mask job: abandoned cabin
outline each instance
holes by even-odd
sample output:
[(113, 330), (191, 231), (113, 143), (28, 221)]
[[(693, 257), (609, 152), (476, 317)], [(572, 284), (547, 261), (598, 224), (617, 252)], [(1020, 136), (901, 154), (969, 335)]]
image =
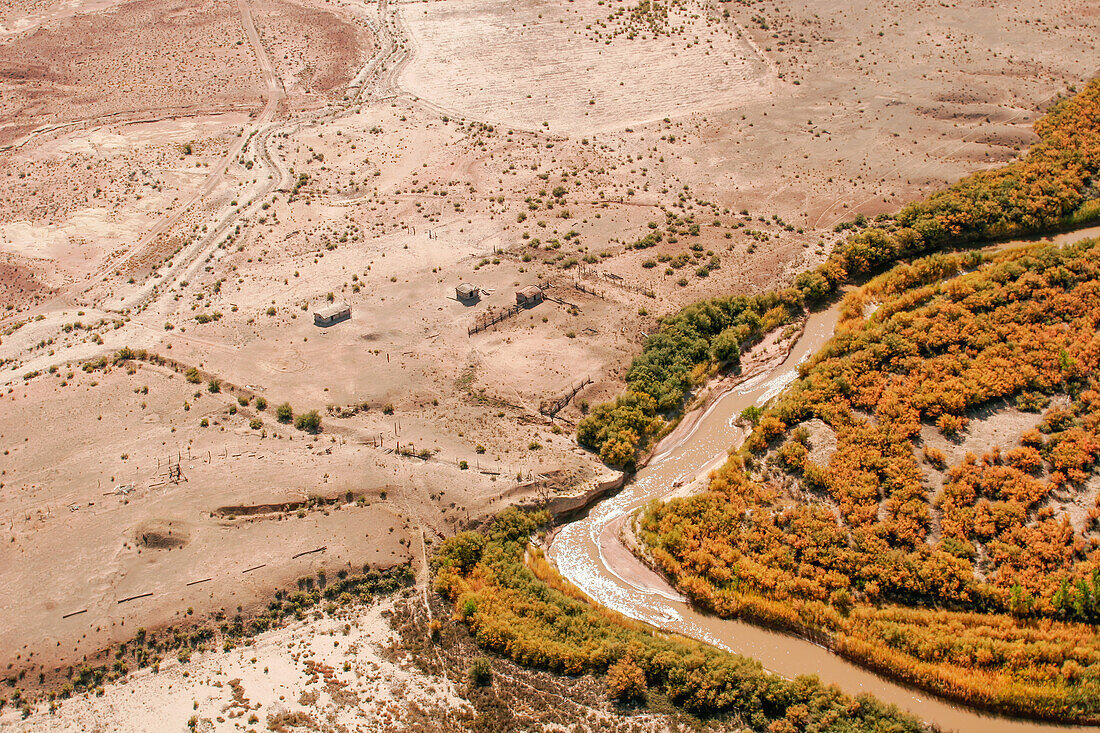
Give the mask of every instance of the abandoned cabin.
[(478, 300), (480, 296), (480, 291), (478, 287), (468, 283), (463, 283), (456, 287), (456, 295), (459, 301), (466, 303), (469, 303)]
[(351, 317), (351, 307), (345, 303), (333, 303), (316, 309), (313, 314), (315, 325), (323, 327), (332, 325), (347, 319)]
[(524, 288), (516, 292), (516, 300), (518, 306), (531, 307), (543, 301), (544, 295), (542, 289), (537, 286), (532, 285)]

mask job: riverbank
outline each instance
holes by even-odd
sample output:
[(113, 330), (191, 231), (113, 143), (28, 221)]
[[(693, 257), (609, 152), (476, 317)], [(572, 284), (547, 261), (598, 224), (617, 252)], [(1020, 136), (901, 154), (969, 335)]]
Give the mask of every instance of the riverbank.
[[(637, 466), (638, 471), (689, 439), (697, 426), (716, 406), (731, 391), (773, 370), (786, 359), (805, 328), (807, 316), (793, 323), (773, 329), (743, 355), (738, 372), (713, 377), (704, 384), (694, 396), (688, 409), (678, 417), (670, 430), (639, 459)], [(565, 522), (580, 516), (595, 504), (623, 488), (636, 473), (617, 472), (594, 479), (579, 486), (572, 492), (550, 498), (546, 507), (555, 522)], [(689, 493), (692, 484), (723, 464), (725, 456), (716, 456), (713, 460), (700, 469), (689, 484), (682, 484), (668, 498)], [(739, 444), (747, 434), (740, 426)]]
[(532, 515), (506, 509), (485, 532), (460, 535), (445, 542), (437, 555), (436, 587), (453, 603), (455, 617), (468, 626), (481, 646), (524, 665), (572, 675), (605, 675), (606, 694), (622, 703), (672, 706), (700, 718), (725, 720), (757, 730), (796, 731), (819, 726), (829, 730), (837, 720), (859, 731), (928, 731), (915, 717), (870, 697), (855, 698), (814, 679), (789, 680), (767, 673), (756, 661), (701, 644), (680, 634), (661, 633), (652, 623), (633, 621), (596, 603), (561, 577), (538, 549), (530, 549), (530, 538), (548, 518), (545, 513)]
[(639, 468), (643, 467), (656, 457), (662, 456), (690, 438), (698, 424), (730, 391), (763, 374), (774, 370), (788, 355), (805, 328), (808, 317), (804, 316), (793, 323), (780, 326), (766, 334), (743, 354), (736, 373), (722, 374), (707, 381), (692, 398), (691, 405), (676, 421), (675, 426), (656, 443), (638, 463)]
[(598, 604), (671, 633), (676, 633), (759, 660), (767, 670), (788, 679), (810, 672), (850, 693), (871, 693), (947, 730), (988, 730), (997, 733), (1030, 733), (1064, 731), (1067, 727), (1026, 720), (987, 716), (974, 709), (959, 706), (886, 677), (825, 648), (822, 644), (741, 620), (720, 618), (697, 610), (630, 551), (630, 517), (654, 498), (667, 498), (672, 486), (678, 495), (693, 490), (692, 480), (725, 461), (730, 445), (740, 440), (730, 425), (746, 407), (761, 404), (796, 378), (799, 364), (821, 348), (831, 336), (839, 305), (827, 311), (813, 314), (782, 364), (722, 392), (724, 397), (706, 401), (677, 438), (671, 438), (620, 492), (592, 507), (584, 518), (559, 528), (548, 544), (547, 554), (563, 577)]
[[(880, 588), (900, 588), (912, 572), (915, 582), (905, 588), (935, 588), (945, 550), (935, 546), (912, 559), (891, 542), (859, 555), (844, 549), (844, 537), (862, 537), (856, 530), (835, 532), (833, 512), (814, 509), (814, 498), (804, 492), (821, 490), (795, 484), (803, 470), (791, 470), (792, 478), (775, 477), (790, 454), (788, 441), (773, 465), (759, 440), (755, 466), (768, 466), (773, 476), (747, 480), (740, 470), (731, 470), (714, 483), (715, 492), (653, 510), (657, 522), (645, 521), (635, 546), (643, 541), (685, 594), (701, 607), (723, 618), (738, 618), (805, 638), (884, 676), (981, 710), (1028, 719), (1096, 725), (1094, 669), (1095, 619), (1079, 606), (1067, 607), (1051, 594), (1066, 575), (1058, 568), (1047, 588), (1028, 592), (1028, 607), (1009, 606), (1005, 586), (981, 586), (985, 604), (925, 590), (923, 596), (906, 596), (903, 591), (880, 592)], [(1087, 230), (1061, 239), (1081, 243), (1067, 248), (1054, 241), (992, 257), (986, 266), (964, 270), (958, 284), (942, 282), (974, 256), (943, 256), (913, 263), (868, 283), (864, 291), (892, 293), (896, 301), (908, 297), (909, 289), (890, 288), (897, 278), (935, 297), (912, 308), (940, 308), (936, 295), (959, 306), (965, 316), (984, 307), (954, 295), (960, 290), (1004, 287), (1007, 301), (1034, 299), (1039, 304), (1064, 297), (1056, 284), (1035, 292), (1012, 290), (1012, 283), (1034, 272), (1036, 278), (1064, 262), (1065, 271), (1077, 272), (1078, 293), (1088, 291), (1095, 240), (1081, 239)], [(780, 425), (764, 434), (778, 447), (784, 434), (811, 417), (844, 409), (847, 384), (820, 392), (842, 373), (855, 383), (862, 364), (878, 364), (875, 335), (885, 333), (896, 353), (921, 353), (921, 335), (928, 328), (923, 309), (910, 317), (923, 326), (905, 335), (890, 330), (904, 328), (906, 312), (891, 300), (884, 307), (898, 318), (851, 321), (849, 335), (837, 341), (817, 363), (805, 385), (762, 418), (761, 425)], [(839, 501), (846, 495), (845, 473), (830, 474), (829, 493)], [(839, 466), (868, 465), (880, 454), (869, 448), (858, 465), (850, 449)], [(842, 432), (847, 444), (871, 445), (875, 436)], [(1023, 334), (1036, 321), (1041, 329), (1049, 320), (1012, 319)], [(831, 421), (839, 432), (852, 425), (843, 412)], [(864, 393), (851, 398), (860, 405), (874, 405), (875, 395)], [(601, 556), (607, 553), (607, 534), (597, 534)], [(979, 554), (990, 533), (979, 533), (975, 541)], [(985, 394), (975, 403), (984, 406), (1001, 393)], [(1047, 445), (1058, 445), (1058, 428), (1048, 440)], [(666, 497), (656, 485), (650, 500)], [(1044, 535), (1033, 529), (1034, 542), (1044, 542)], [(814, 472), (830, 459), (815, 459)], [(970, 567), (960, 555), (960, 574)], [(829, 588), (812, 585), (824, 576)], [(1011, 448), (1019, 433), (1001, 445)], [(844, 560), (830, 565), (820, 557)], [(847, 362), (845, 348), (856, 349)], [(890, 411), (875, 415), (889, 421)], [(985, 465), (1001, 462), (986, 457)]]

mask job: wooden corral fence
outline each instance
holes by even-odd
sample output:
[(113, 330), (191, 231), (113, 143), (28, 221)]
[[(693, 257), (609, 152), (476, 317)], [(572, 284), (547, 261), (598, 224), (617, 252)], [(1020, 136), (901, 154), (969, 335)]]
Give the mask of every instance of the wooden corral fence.
[(604, 298), (603, 293), (588, 285), (578, 280), (573, 282), (572, 287), (576, 290), (600, 298)]
[(562, 299), (553, 297), (548, 295), (544, 295), (544, 299), (550, 302), (552, 302), (571, 308), (575, 309), (579, 311), (580, 307), (573, 303)]
[[(634, 285), (626, 282), (623, 277), (609, 272), (602, 272), (587, 266), (582, 265), (578, 267), (577, 273), (579, 278), (597, 279), (621, 289), (648, 297), (652, 298), (656, 297), (655, 293), (651, 290), (638, 285)], [(583, 290), (583, 286), (578, 288)], [(576, 283), (573, 287), (577, 287)]]
[(576, 395), (576, 394), (593, 381), (590, 377), (585, 377), (578, 385), (574, 386), (564, 395), (554, 400), (544, 402), (540, 409), (540, 413), (552, 418), (556, 416)]
[[(526, 307), (517, 303), (500, 310), (490, 310), (476, 317), (473, 326), (468, 328), (468, 335), (472, 335), (485, 330), (518, 313), (526, 309)], [(544, 298), (550, 299), (545, 296), (545, 291), (550, 287), (550, 283), (546, 282), (541, 282), (536, 285), (544, 294)]]
[(510, 317), (525, 309), (523, 306), (517, 304), (508, 307), (502, 310), (491, 310), (476, 317), (474, 325), (468, 328), (468, 335), (472, 335), (485, 330)]

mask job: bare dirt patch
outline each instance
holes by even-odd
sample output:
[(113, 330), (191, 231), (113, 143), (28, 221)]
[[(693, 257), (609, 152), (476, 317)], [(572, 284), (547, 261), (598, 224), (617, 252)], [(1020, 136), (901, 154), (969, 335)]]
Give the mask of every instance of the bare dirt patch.
[[(168, 660), (156, 672), (144, 669), (106, 687), (104, 695), (86, 695), (62, 701), (54, 713), (43, 706), (25, 719), (9, 706), (0, 715), (0, 725), (11, 731), (86, 730), (102, 726), (152, 733), (170, 729), (186, 729), (192, 720), (199, 731), (258, 730), (401, 730), (416, 733), (460, 733), (474, 728), (493, 731), (526, 730), (547, 733), (566, 729), (583, 732), (652, 733), (686, 729), (692, 722), (680, 714), (620, 707), (608, 700), (604, 679), (591, 675), (574, 677), (529, 670), (500, 659), (490, 658), (491, 683), (483, 688), (469, 683), (469, 663), (483, 654), (463, 626), (447, 620), (435, 634), (419, 593), (330, 614), (314, 613), (306, 620), (257, 636), (250, 644), (231, 651), (198, 653), (185, 663)], [(445, 620), (450, 610), (432, 597), (432, 617)], [(733, 724), (711, 723), (715, 731), (738, 730)]]
[[(77, 663), (99, 649), (131, 638), (138, 626), (153, 627), (178, 621), (187, 607), (203, 612), (264, 602), (271, 587), (289, 587), (298, 576), (370, 565), (386, 566), (410, 560), (420, 545), (420, 514), (410, 514), (405, 481), (398, 490), (383, 491), (394, 474), (380, 465), (378, 452), (334, 436), (315, 441), (274, 421), (269, 411), (244, 410), (231, 395), (209, 393), (205, 386), (145, 365), (132, 371), (60, 372), (1, 398), (6, 419), (0, 435), (6, 453), (0, 507), (6, 526), (1, 560), (12, 570), (3, 579), (10, 603), (4, 603), (0, 645), (12, 651), (8, 669), (52, 669)], [(219, 512), (219, 507), (278, 503), (295, 509), (252, 518)], [(435, 521), (443, 530), (449, 510), (442, 491)], [(43, 582), (43, 591), (29, 600), (15, 589)], [(73, 411), (71, 403), (81, 392), (86, 399), (84, 410)], [(258, 413), (267, 431), (248, 427)], [(331, 501), (309, 500), (321, 491), (330, 493)], [(43, 435), (34, 426), (51, 424), (54, 429)]]
[(122, 9), (67, 18), (0, 44), (0, 129), (0, 144), (10, 142), (38, 125), (62, 123), (121, 113), (153, 115), (160, 111), (200, 110), (209, 111), (256, 107), (260, 104), (261, 82), (254, 58), (244, 39), (236, 4), (225, 0), (214, 0), (196, 5), (170, 0), (135, 0)]
[(350, 80), (374, 50), (372, 35), (369, 28), (361, 19), (332, 5), (320, 5), (276, 0), (264, 0), (256, 4), (256, 20), (262, 41), (270, 53), (290, 103), (297, 108), (315, 106), (330, 99), (342, 97)]
[[(1023, 434), (1039, 425), (1043, 418), (1042, 412), (1028, 412), (1002, 405), (989, 407), (973, 417), (960, 435), (948, 437), (933, 425), (922, 425), (920, 439), (922, 444), (939, 450), (947, 457), (947, 465), (959, 464), (968, 453), (979, 457), (997, 447), (1007, 450), (1018, 445)], [(1065, 398), (1060, 398), (1052, 404), (1065, 404)]]
[(797, 427), (805, 428), (809, 434), (809, 452), (807, 456), (808, 460), (819, 466), (824, 466), (828, 464), (837, 448), (836, 432), (826, 423), (822, 420), (816, 418), (800, 423)]
[(670, 3), (667, 15), (648, 13), (642, 30), (606, 39), (595, 29), (609, 27), (612, 5), (587, 0), (565, 4), (537, 0), (493, 6), (471, 0), (403, 4), (403, 16), (417, 52), (401, 79), (403, 85), (428, 101), (467, 116), (533, 130), (544, 126), (554, 133), (582, 134), (624, 127), (668, 116), (734, 106), (763, 98), (774, 91), (774, 75), (765, 58), (741, 37), (737, 28), (724, 22), (709, 4)]
[(31, 143), (0, 158), (0, 178), (6, 182), (0, 191), (0, 251), (33, 273), (35, 278), (55, 288), (78, 282), (101, 271), (108, 257), (131, 245), (160, 215), (178, 206), (180, 201), (202, 186), (249, 118), (241, 112), (222, 115), (178, 118), (144, 123), (116, 124), (91, 128), (64, 128), (52, 134), (39, 136)]
[(162, 549), (169, 550), (182, 548), (189, 543), (190, 534), (184, 525), (178, 522), (159, 520), (152, 520), (139, 525), (135, 532), (135, 540), (144, 547), (152, 549)]

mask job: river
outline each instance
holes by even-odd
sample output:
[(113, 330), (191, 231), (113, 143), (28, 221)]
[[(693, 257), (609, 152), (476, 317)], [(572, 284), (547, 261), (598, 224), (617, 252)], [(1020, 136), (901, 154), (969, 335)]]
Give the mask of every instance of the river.
[[(810, 316), (803, 331), (784, 361), (774, 368), (735, 387), (713, 403), (686, 434), (669, 445), (664, 441), (651, 461), (619, 493), (595, 505), (586, 516), (561, 527), (553, 536), (546, 552), (561, 574), (597, 602), (632, 618), (760, 661), (766, 669), (788, 678), (803, 674), (816, 674), (823, 682), (835, 684), (849, 694), (870, 693), (948, 731), (982, 731), (986, 733), (1033, 733), (1076, 730), (1093, 731), (1097, 728), (1068, 726), (988, 715), (890, 680), (858, 666), (811, 642), (737, 620), (723, 619), (697, 611), (660, 576), (637, 559), (619, 540), (619, 530), (633, 512), (655, 498), (662, 498), (723, 462), (729, 449), (745, 437), (733, 422), (747, 406), (761, 406), (795, 380), (798, 366), (820, 349), (832, 335), (840, 307), (836, 306)], [(1061, 244), (1100, 234), (1100, 226), (1041, 240)], [(1000, 250), (1040, 240), (1021, 240), (995, 245)]]

